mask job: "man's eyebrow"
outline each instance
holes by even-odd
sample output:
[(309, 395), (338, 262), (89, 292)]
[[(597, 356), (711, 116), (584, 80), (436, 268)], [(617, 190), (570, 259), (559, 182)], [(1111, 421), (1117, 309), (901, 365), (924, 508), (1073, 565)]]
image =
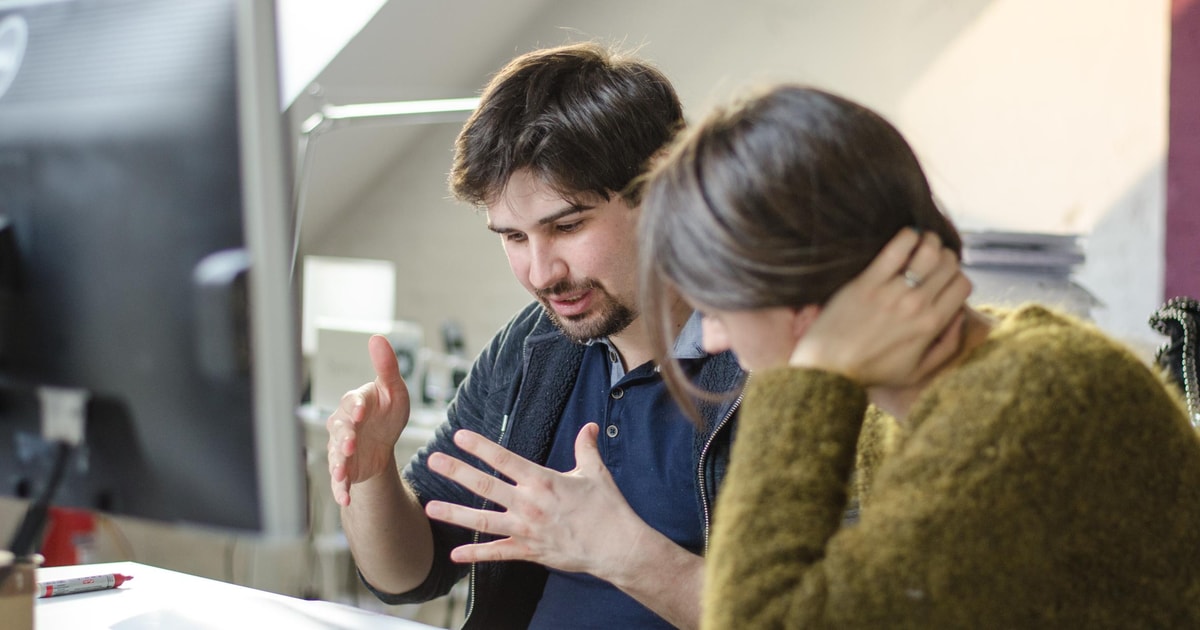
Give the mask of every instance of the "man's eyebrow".
[[(538, 225), (542, 226), (551, 224), (571, 215), (588, 211), (594, 209), (595, 206), (580, 204), (573, 204), (538, 220)], [(486, 227), (491, 231), (498, 234), (505, 234), (520, 231), (510, 227), (496, 226), (490, 223)]]
[(489, 222), (486, 226), (488, 230), (501, 235), (518, 231), (512, 228), (498, 227), (495, 226)]
[(577, 203), (545, 217), (538, 221), (538, 225), (545, 225), (550, 224), (573, 214), (580, 213), (593, 209), (595, 207)]

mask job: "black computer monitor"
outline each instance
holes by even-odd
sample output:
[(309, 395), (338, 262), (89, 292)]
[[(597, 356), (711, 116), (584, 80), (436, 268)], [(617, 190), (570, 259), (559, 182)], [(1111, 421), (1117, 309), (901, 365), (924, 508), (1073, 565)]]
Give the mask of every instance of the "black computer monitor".
[(52, 425), (84, 416), (84, 434), (53, 501), (60, 505), (242, 532), (290, 536), (305, 530), (306, 486), (300, 424), (298, 311), (290, 278), (290, 163), (279, 93), (274, 5), (268, 0), (44, 0), (0, 3), (0, 494), (32, 499), (49, 480), (57, 443)]

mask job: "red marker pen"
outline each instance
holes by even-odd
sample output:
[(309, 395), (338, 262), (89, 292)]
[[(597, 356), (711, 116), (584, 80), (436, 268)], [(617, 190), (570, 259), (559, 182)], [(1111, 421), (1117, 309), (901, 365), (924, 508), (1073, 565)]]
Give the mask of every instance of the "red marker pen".
[(118, 574), (101, 575), (44, 582), (38, 582), (37, 597), (41, 598), (85, 592), (117, 588), (127, 581), (133, 579), (133, 576)]

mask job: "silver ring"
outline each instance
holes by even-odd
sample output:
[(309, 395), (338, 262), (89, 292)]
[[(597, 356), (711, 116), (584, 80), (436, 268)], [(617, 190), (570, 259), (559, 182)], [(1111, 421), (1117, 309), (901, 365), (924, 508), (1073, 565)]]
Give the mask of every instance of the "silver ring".
[(918, 274), (910, 269), (906, 269), (903, 274), (903, 278), (906, 285), (910, 288), (918, 288), (923, 282), (923, 278)]

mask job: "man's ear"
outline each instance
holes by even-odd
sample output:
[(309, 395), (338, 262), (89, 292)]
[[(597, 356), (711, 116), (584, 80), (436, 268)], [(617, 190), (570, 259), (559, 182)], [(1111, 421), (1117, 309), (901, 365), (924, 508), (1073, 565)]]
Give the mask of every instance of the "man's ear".
[(802, 308), (794, 310), (793, 325), (793, 332), (796, 340), (800, 340), (820, 314), (822, 308), (817, 305), (808, 305)]

